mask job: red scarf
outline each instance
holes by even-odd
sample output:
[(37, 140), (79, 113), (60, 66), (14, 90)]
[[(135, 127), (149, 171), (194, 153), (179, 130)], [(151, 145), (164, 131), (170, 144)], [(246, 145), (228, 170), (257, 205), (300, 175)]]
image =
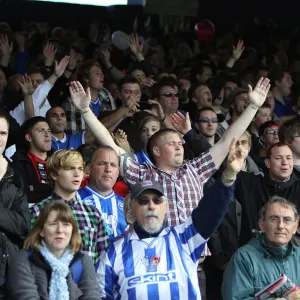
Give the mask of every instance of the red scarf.
[(30, 152), (27, 152), (27, 155), (30, 159), (35, 169), (38, 179), (39, 182), (42, 183), (47, 183), (48, 175), (48, 165), (46, 161), (41, 159), (37, 156)]

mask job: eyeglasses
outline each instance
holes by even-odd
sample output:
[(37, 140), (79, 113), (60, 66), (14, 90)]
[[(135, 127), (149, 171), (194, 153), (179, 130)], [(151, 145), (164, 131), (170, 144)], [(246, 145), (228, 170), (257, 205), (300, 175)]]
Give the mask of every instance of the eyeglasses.
[(216, 118), (200, 118), (198, 121), (198, 122), (203, 123), (218, 123), (218, 119)]
[(272, 135), (277, 134), (278, 134), (278, 131), (280, 130), (276, 129), (269, 129), (265, 131), (265, 134), (271, 134), (269, 135), (274, 134)]
[(164, 201), (165, 200), (161, 197), (156, 196), (152, 198), (150, 198), (146, 196), (141, 196), (135, 199), (138, 203), (140, 205), (145, 206), (143, 205), (148, 205), (150, 201), (151, 199), (153, 203), (157, 205), (162, 204)]
[(174, 93), (168, 92), (170, 93), (166, 93), (160, 94), (160, 96), (164, 96), (169, 98), (173, 96), (176, 97), (180, 96), (179, 95), (179, 93), (178, 92)]

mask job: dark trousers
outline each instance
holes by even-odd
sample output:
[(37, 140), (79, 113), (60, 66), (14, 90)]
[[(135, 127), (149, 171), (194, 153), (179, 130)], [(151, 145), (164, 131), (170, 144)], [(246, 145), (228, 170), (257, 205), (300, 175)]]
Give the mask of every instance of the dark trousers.
[(207, 300), (222, 300), (221, 290), (223, 278), (223, 271), (213, 266), (211, 262), (211, 258), (210, 257), (205, 260), (204, 264), (206, 277), (206, 292)]
[(206, 293), (206, 277), (202, 262), (198, 266), (197, 272), (198, 278), (198, 282), (200, 290), (202, 300), (207, 300)]

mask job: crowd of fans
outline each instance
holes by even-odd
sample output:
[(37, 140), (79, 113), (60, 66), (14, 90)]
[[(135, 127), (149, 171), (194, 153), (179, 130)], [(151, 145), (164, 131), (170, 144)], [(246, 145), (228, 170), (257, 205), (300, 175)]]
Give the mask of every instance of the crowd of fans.
[[(296, 31), (287, 37), (268, 24), (258, 23), (250, 30), (264, 33), (248, 40), (243, 26), (236, 26), (230, 31), (217, 35), (214, 41), (206, 45), (195, 39), (191, 28), (186, 24), (172, 29), (167, 26), (159, 32), (153, 32), (150, 21), (140, 31), (137, 27), (126, 41), (126, 49), (119, 48), (108, 25), (92, 23), (85, 35), (73, 28), (63, 27), (48, 28), (38, 23), (15, 30), (3, 21), (0, 25), (0, 226), (0, 290), (2, 299), (214, 299), (257, 299), (257, 294), (285, 274), (291, 283), (300, 287), (300, 239), (298, 231), (300, 199), (300, 119), (298, 115), (300, 90), (300, 36)], [(277, 293), (273, 299), (300, 299), (300, 292), (296, 290), (288, 295)]]

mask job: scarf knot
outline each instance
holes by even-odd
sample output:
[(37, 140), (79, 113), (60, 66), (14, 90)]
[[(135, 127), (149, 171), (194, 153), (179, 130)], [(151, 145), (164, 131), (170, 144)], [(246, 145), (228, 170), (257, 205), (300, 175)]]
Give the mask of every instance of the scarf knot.
[(40, 251), (42, 255), (49, 265), (51, 267), (52, 271), (49, 289), (49, 300), (64, 300), (69, 299), (69, 292), (66, 278), (69, 273), (69, 266), (75, 254), (70, 252), (69, 248), (67, 248), (62, 256), (58, 259), (53, 255), (45, 245), (43, 240), (41, 246)]

